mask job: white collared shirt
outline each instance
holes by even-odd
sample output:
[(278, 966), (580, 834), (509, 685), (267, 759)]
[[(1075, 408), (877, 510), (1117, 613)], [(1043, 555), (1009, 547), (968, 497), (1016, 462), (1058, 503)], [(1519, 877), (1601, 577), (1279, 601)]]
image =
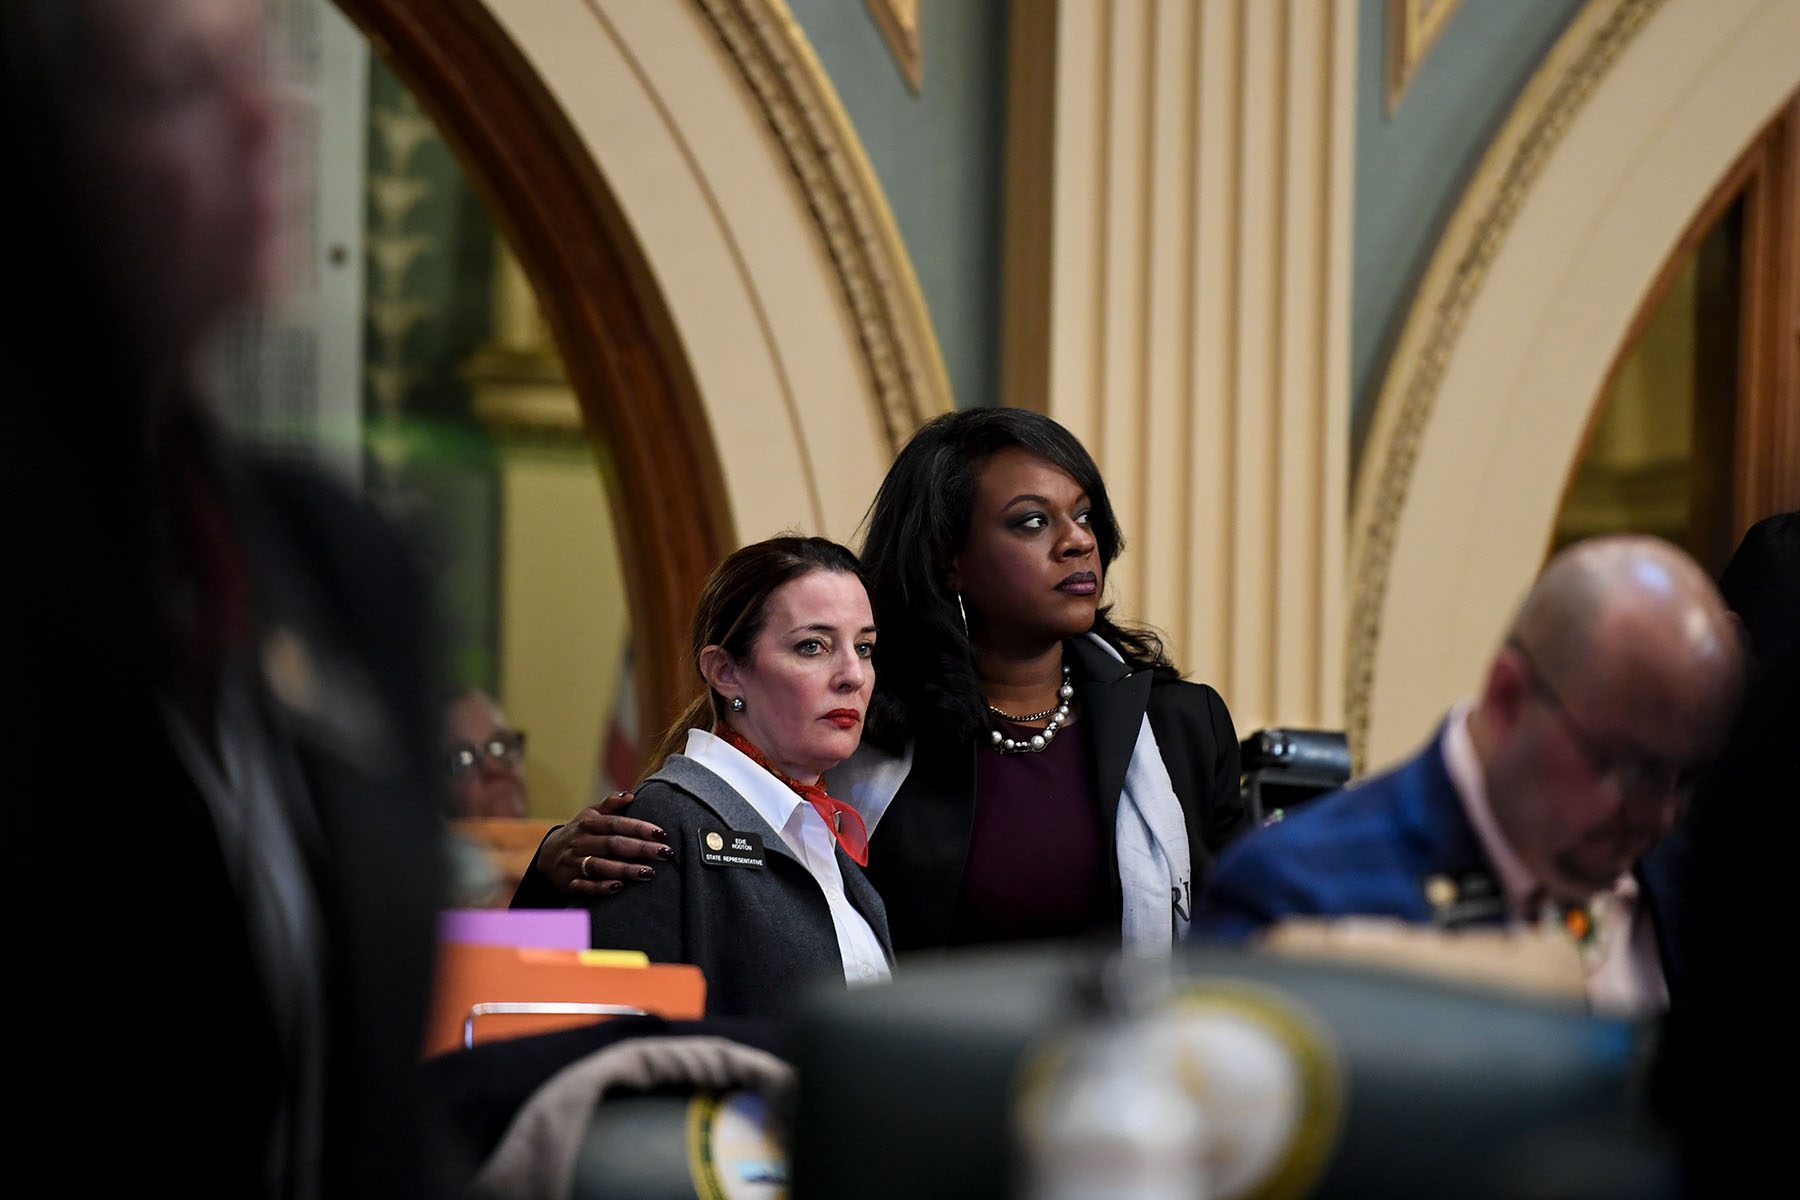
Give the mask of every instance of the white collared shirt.
[[(1667, 1009), (1669, 1000), (1654, 924), (1642, 907), (1638, 882), (1629, 871), (1589, 901), (1596, 935), (1581, 949), (1589, 1007), (1594, 1013), (1612, 1016), (1648, 1016)], [(1544, 892), (1503, 835), (1486, 794), (1485, 779), (1467, 724), (1472, 702), (1467, 700), (1452, 710), (1446, 722), (1442, 745), (1447, 769), (1466, 815), (1500, 884), (1510, 917), (1517, 923), (1545, 919), (1535, 911)]]
[(778, 833), (790, 851), (815, 879), (827, 901), (848, 986), (857, 986), (883, 981), (892, 977), (885, 952), (871, 926), (846, 896), (836, 855), (837, 839), (818, 811), (784, 783), (728, 743), (706, 731), (691, 728), (683, 754), (716, 775), (748, 803)]

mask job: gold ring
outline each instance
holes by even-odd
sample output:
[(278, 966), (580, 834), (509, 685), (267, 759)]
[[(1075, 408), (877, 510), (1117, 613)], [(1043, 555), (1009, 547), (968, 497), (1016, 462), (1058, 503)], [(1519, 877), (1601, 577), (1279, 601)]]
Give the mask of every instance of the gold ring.
[(583, 878), (589, 878), (588, 865), (593, 857), (591, 854), (586, 856), (581, 860), (580, 869), (580, 873)]

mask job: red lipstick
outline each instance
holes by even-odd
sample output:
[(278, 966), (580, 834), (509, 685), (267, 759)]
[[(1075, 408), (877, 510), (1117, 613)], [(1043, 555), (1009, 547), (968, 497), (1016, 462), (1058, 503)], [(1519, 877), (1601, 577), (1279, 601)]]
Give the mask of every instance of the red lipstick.
[(829, 712), (821, 718), (843, 730), (849, 730), (860, 724), (862, 717), (858, 711), (845, 708), (840, 708)]

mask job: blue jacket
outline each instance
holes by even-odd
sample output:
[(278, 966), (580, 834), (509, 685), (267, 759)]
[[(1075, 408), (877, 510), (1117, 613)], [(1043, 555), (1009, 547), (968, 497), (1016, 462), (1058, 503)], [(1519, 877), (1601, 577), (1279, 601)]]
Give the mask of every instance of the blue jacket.
[[(1459, 885), (1470, 880), (1492, 880), (1494, 874), (1447, 771), (1440, 732), (1423, 752), (1396, 768), (1318, 800), (1286, 820), (1258, 830), (1238, 842), (1221, 857), (1200, 900), (1190, 937), (1239, 938), (1286, 916), (1390, 916), (1414, 923), (1443, 922), (1445, 911), (1427, 899), (1426, 881), (1445, 877)], [(1664, 973), (1673, 997), (1681, 964), (1673, 936), (1677, 928), (1673, 880), (1684, 840), (1676, 835), (1640, 862), (1637, 872), (1661, 948)], [(1463, 924), (1499, 924), (1505, 917), (1497, 903)]]

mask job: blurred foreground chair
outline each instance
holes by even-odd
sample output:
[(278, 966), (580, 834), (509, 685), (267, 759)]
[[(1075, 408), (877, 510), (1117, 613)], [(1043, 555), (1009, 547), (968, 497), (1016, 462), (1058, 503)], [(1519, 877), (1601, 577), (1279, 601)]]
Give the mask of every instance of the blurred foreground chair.
[(791, 1112), (791, 1096), (782, 1095), (788, 1070), (779, 1067), (780, 1033), (772, 1023), (733, 1018), (672, 1021), (654, 1017), (623, 1017), (557, 1032), (497, 1041), (428, 1059), (422, 1066), (422, 1088), (434, 1101), (443, 1135), (439, 1156), (449, 1188), (461, 1195), (483, 1171), (491, 1191), (519, 1195), (600, 1196), (774, 1196), (777, 1192), (723, 1187), (722, 1179), (785, 1180), (784, 1145), (769, 1114)]
[[(1177, 953), (1159, 1000), (1131, 1021), (1156, 1024), (1156, 1041), (1140, 1059), (1149, 1074), (1175, 1075), (1194, 1103), (1206, 1141), (1207, 1196), (1643, 1197), (1669, 1190), (1669, 1160), (1633, 1126), (1644, 1028), (1590, 1017), (1571, 1005), (1381, 970), (1212, 948)], [(792, 1154), (796, 1197), (986, 1197), (1018, 1195), (1034, 1112), (1055, 1094), (1071, 1046), (1096, 1025), (1089, 1007), (1104, 958), (1097, 952), (1044, 948), (907, 964), (890, 987), (814, 997), (791, 1034), (800, 1092)]]
[(765, 1050), (718, 1036), (635, 1037), (590, 1054), (554, 1076), (533, 1094), (473, 1181), (469, 1195), (494, 1200), (560, 1200), (564, 1197), (628, 1197), (644, 1200), (783, 1195), (787, 1184), (786, 1160), (773, 1114), (783, 1109), (792, 1089), (792, 1071), (784, 1061)]

